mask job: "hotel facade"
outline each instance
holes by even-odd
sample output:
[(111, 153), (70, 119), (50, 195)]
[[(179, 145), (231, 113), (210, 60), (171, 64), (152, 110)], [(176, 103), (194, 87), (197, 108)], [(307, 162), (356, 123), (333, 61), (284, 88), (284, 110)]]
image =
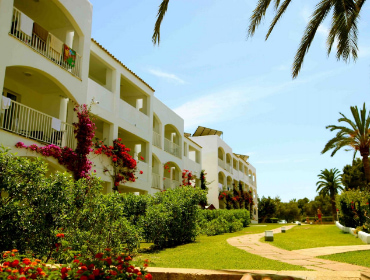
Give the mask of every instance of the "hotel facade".
[[(218, 207), (218, 191), (220, 184), (226, 189), (234, 182), (241, 181), (246, 188), (251, 189), (257, 194), (255, 170), (243, 157), (232, 153), (231, 149), (218, 135), (193, 137), (184, 133), (184, 120), (154, 96), (154, 89), (91, 37), (92, 15), (93, 6), (86, 0), (0, 0), (0, 86), (2, 93), (0, 100), (0, 143), (20, 156), (37, 157), (36, 153), (28, 150), (15, 148), (15, 144), (20, 141), (28, 145), (34, 144), (43, 145), (53, 144), (75, 148), (76, 142), (72, 123), (76, 121), (76, 116), (73, 110), (75, 104), (91, 104), (91, 112), (95, 117), (96, 137), (111, 145), (114, 139), (121, 138), (123, 143), (131, 149), (132, 155), (138, 162), (138, 169), (143, 171), (134, 182), (129, 182), (118, 186), (121, 192), (152, 193), (182, 185), (182, 172), (185, 168), (199, 177), (201, 170), (205, 169), (209, 177), (216, 178), (210, 186), (209, 202)], [(93, 162), (96, 175), (102, 179), (105, 194), (111, 192), (113, 187), (112, 177), (104, 170), (110, 165), (107, 156), (91, 154), (90, 158)], [(45, 158), (49, 165), (50, 172), (66, 170), (54, 159)], [(201, 181), (197, 179), (192, 183), (199, 185)]]

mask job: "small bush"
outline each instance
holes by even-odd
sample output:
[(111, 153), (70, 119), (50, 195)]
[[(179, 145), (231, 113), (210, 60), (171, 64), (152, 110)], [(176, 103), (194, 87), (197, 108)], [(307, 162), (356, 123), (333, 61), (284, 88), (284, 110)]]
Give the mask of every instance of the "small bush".
[(250, 215), (248, 210), (238, 209), (231, 210), (221, 209), (216, 210), (204, 210), (200, 211), (200, 215), (198, 223), (199, 228), (201, 233), (209, 235), (209, 236), (238, 231), (250, 224)]

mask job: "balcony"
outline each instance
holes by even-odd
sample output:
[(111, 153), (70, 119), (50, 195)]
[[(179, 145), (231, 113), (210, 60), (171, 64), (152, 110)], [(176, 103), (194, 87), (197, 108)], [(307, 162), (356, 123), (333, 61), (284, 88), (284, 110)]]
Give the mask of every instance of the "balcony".
[(155, 173), (152, 173), (152, 186), (151, 184), (152, 188), (153, 188), (161, 190), (162, 188), (160, 180), (160, 175)]
[(167, 178), (166, 178), (163, 183), (164, 190), (173, 189), (182, 185), (183, 184), (179, 181), (175, 180), (171, 180)]
[(52, 127), (54, 121), (59, 122), (59, 121), (51, 116), (31, 108), (15, 101), (11, 100), (10, 106), (0, 114), (0, 128), (7, 131), (32, 139), (36, 140), (45, 144), (53, 144), (62, 147), (66, 146), (75, 149), (77, 144), (74, 135), (74, 126), (64, 122), (60, 122), (60, 132)]
[(169, 153), (181, 159), (181, 150), (180, 146), (175, 143), (172, 142), (166, 138), (164, 140), (164, 150)]
[(218, 159), (218, 165), (224, 169), (225, 169), (225, 164), (223, 160), (219, 158)]
[(154, 131), (153, 132), (153, 145), (159, 148), (161, 148), (161, 135)]
[(233, 169), (230, 164), (226, 163), (226, 171), (227, 171), (232, 174), (233, 174)]
[[(9, 33), (11, 35), (37, 52), (50, 60), (57, 65), (69, 72), (76, 77), (81, 78), (81, 63), (82, 57), (78, 53), (71, 49), (65, 44), (58, 39), (57, 37), (45, 30), (39, 25), (34, 23), (32, 34), (31, 36), (27, 34), (21, 30), (22, 22), (22, 12), (16, 8), (13, 8), (13, 17), (12, 22), (11, 29)], [(36, 34), (42, 34), (43, 38)], [(38, 26), (38, 30), (35, 26)]]

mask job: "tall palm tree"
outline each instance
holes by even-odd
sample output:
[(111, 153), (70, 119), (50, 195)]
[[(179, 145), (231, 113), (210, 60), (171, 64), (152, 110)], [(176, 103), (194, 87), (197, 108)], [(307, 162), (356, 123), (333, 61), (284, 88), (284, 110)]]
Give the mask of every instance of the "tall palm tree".
[[(356, 61), (358, 48), (357, 43), (357, 37), (358, 33), (357, 24), (361, 9), (366, 0), (320, 0), (317, 4), (309, 22), (305, 30), (293, 62), (292, 73), (293, 78), (297, 77), (302, 66), (305, 56), (308, 51), (318, 28), (332, 9), (332, 22), (327, 39), (327, 52), (329, 56), (332, 48), (336, 38), (337, 40), (337, 52), (336, 56), (338, 60), (342, 59), (347, 62), (352, 58)], [(257, 28), (265, 16), (267, 10), (272, 2), (274, 2), (274, 8), (276, 12), (266, 36), (266, 41), (275, 26), (287, 9), (292, 0), (259, 0), (250, 18), (250, 24), (248, 30), (248, 36), (253, 36)], [(169, 4), (169, 0), (162, 0), (158, 10), (155, 26), (152, 38), (153, 44), (159, 44), (160, 40), (160, 27)]]
[(343, 190), (343, 187), (341, 185), (341, 181), (339, 171), (338, 169), (334, 168), (334, 169), (327, 170), (329, 169), (322, 170), (318, 177), (320, 180), (316, 183), (317, 189), (315, 190), (324, 196), (329, 195), (330, 197), (332, 208), (332, 212), (334, 222), (336, 219), (336, 208), (335, 197), (338, 193), (338, 190)]
[(331, 131), (337, 130), (337, 133), (335, 137), (328, 141), (321, 153), (324, 153), (332, 149), (331, 156), (334, 156), (337, 151), (344, 147), (350, 147), (346, 151), (350, 150), (354, 150), (354, 159), (358, 150), (362, 158), (366, 180), (369, 185), (370, 181), (370, 166), (368, 158), (369, 157), (370, 139), (370, 111), (367, 115), (366, 110), (365, 104), (364, 102), (362, 110), (358, 110), (357, 106), (350, 106), (351, 111), (354, 121), (347, 118), (344, 114), (340, 113), (342, 117), (338, 119), (338, 122), (343, 122), (347, 124), (347, 126), (330, 125), (325, 127)]

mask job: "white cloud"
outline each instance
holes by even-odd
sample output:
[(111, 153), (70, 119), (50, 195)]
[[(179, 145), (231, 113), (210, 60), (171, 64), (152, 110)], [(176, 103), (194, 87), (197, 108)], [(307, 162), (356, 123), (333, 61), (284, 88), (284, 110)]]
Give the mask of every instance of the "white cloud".
[(340, 68), (329, 71), (316, 73), (306, 77), (278, 84), (261, 86), (261, 80), (268, 80), (267, 76), (256, 79), (257, 85), (241, 85), (236, 88), (231, 88), (205, 95), (187, 102), (174, 109), (177, 114), (185, 120), (185, 131), (192, 131), (199, 125), (205, 126), (230, 120), (234, 120), (240, 116), (248, 114), (249, 119), (254, 114), (264, 114), (270, 110), (267, 106), (262, 109), (260, 107), (258, 112), (254, 112), (254, 102), (268, 97), (272, 95), (284, 93), (292, 90), (292, 87), (301, 86), (307, 83), (313, 83), (317, 80), (321, 80), (336, 74), (342, 70)]
[(149, 72), (154, 75), (158, 77), (163, 78), (170, 80), (175, 81), (181, 84), (183, 84), (186, 82), (174, 74), (164, 72), (159, 70), (149, 69)]

